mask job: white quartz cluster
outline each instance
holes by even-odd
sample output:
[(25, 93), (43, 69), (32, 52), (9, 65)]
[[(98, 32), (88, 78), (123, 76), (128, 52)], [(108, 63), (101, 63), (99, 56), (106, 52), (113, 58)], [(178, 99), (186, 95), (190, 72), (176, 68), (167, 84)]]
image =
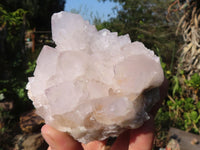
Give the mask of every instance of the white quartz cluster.
[(27, 86), (29, 98), (32, 100), (38, 114), (44, 118), (46, 123), (61, 131), (68, 132), (78, 141), (86, 143), (93, 140), (103, 140), (111, 136), (117, 136), (128, 128), (137, 128), (143, 124), (143, 122), (149, 119), (148, 112), (159, 99), (159, 91), (157, 87), (160, 86), (164, 78), (159, 58), (155, 56), (153, 51), (149, 50), (140, 42), (135, 42), (131, 43), (129, 35), (118, 36), (116, 32), (111, 32), (105, 29), (99, 31), (92, 25), (90, 25), (88, 21), (84, 21), (80, 15), (64, 12), (59, 12), (52, 15), (52, 36), (56, 44), (55, 48), (44, 46), (37, 60), (37, 65), (34, 73), (34, 77), (30, 77)]

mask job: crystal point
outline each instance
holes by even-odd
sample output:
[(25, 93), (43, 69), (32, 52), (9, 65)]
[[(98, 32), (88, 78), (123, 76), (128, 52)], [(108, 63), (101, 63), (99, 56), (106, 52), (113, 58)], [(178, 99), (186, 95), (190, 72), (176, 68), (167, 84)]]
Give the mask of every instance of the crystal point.
[(48, 46), (44, 46), (37, 60), (37, 64), (33, 77), (29, 78), (27, 86), (29, 96), (37, 110), (37, 113), (43, 117), (46, 123), (61, 131), (68, 133), (80, 142), (87, 143), (93, 140), (103, 140), (111, 136), (117, 136), (125, 130), (132, 128), (132, 129), (140, 127), (149, 117), (148, 113), (152, 107), (159, 99), (159, 92), (158, 88), (162, 83), (164, 79), (163, 71), (161, 67), (159, 58), (152, 51), (148, 49), (140, 42), (133, 42), (132, 44), (128, 35), (120, 36), (105, 29), (97, 31), (95, 27), (82, 19), (79, 15), (66, 12), (59, 12), (52, 15), (52, 31), (53, 39), (56, 43), (56, 47), (52, 48)]

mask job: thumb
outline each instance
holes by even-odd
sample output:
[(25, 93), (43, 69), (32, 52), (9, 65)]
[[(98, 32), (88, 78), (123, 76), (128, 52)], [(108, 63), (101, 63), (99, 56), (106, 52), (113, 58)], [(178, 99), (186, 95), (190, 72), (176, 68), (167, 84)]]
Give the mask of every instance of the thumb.
[(70, 136), (67, 133), (58, 131), (52, 127), (48, 125), (44, 125), (41, 130), (42, 134), (42, 135), (47, 143), (48, 143), (51, 148), (51, 149), (58, 150), (67, 150), (65, 149), (74, 150), (81, 150), (83, 149), (80, 143), (76, 141)]

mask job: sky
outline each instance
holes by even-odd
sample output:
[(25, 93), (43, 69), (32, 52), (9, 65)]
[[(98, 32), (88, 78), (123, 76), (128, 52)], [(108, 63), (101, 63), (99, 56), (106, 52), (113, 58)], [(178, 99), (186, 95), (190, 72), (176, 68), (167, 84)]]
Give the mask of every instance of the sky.
[(73, 12), (74, 10), (79, 12), (84, 19), (89, 21), (92, 22), (92, 18), (96, 17), (95, 16), (100, 19), (102, 20), (100, 21), (105, 21), (109, 19), (111, 17), (115, 17), (117, 15), (116, 11), (113, 11), (112, 7), (117, 7), (119, 10), (120, 6), (118, 3), (111, 2), (108, 0), (105, 2), (98, 2), (98, 0), (66, 0), (65, 7), (65, 11), (71, 11)]

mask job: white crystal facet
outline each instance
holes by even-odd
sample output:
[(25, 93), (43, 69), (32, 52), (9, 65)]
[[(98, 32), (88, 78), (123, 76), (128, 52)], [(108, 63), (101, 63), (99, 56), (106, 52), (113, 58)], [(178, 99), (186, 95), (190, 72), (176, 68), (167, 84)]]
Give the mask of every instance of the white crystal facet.
[(164, 79), (163, 71), (161, 67), (159, 57), (155, 56), (153, 52), (145, 47), (142, 43), (138, 42), (131, 43), (130, 39), (128, 35), (120, 36), (105, 29), (97, 31), (95, 27), (82, 19), (79, 15), (66, 12), (59, 12), (52, 15), (52, 31), (53, 39), (56, 43), (56, 47), (52, 48), (48, 46), (44, 46), (37, 60), (37, 65), (34, 73), (34, 77), (29, 78), (27, 86), (29, 96), (37, 110), (37, 113), (45, 119), (46, 123), (61, 131), (67, 132), (80, 142), (86, 143), (95, 140), (103, 140), (111, 136), (117, 136), (128, 128), (137, 128), (143, 124), (143, 122), (149, 119), (148, 113), (152, 107), (159, 99), (159, 92), (158, 88), (162, 83)]

